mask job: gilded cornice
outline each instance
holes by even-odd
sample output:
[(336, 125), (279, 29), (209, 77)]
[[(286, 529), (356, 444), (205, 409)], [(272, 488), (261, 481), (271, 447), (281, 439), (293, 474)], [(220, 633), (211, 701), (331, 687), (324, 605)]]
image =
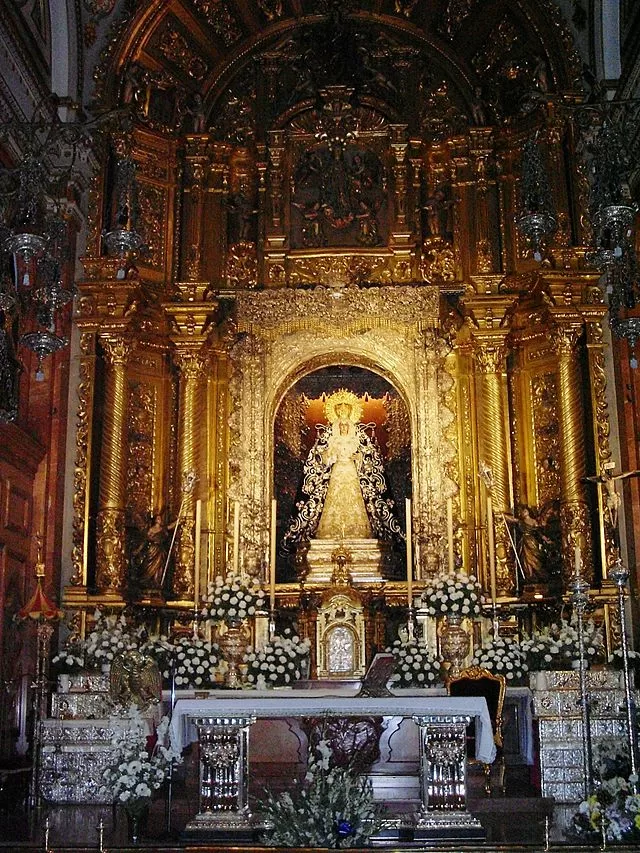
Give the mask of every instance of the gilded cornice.
[(398, 287), (373, 288), (345, 288), (338, 290), (325, 287), (317, 287), (310, 291), (281, 289), (239, 294), (237, 302), (239, 322), (239, 331), (291, 331), (328, 325), (344, 330), (349, 327), (356, 328), (371, 328), (412, 324), (424, 326), (436, 326), (439, 319), (439, 289), (433, 286)]
[(210, 302), (166, 303), (162, 306), (168, 318), (170, 330), (170, 338), (174, 343), (182, 345), (190, 343), (201, 344), (206, 338), (218, 307), (218, 302), (213, 300)]

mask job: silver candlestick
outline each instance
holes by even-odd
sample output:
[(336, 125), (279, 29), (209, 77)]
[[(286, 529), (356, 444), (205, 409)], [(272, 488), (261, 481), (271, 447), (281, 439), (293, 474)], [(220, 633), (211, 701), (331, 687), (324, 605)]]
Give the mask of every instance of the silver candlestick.
[(591, 791), (593, 774), (592, 769), (592, 755), (589, 704), (589, 699), (586, 681), (586, 663), (584, 639), (584, 626), (583, 621), (584, 611), (588, 603), (589, 584), (577, 572), (571, 579), (569, 587), (572, 592), (571, 596), (574, 610), (577, 617), (577, 625), (579, 652), (579, 665), (581, 708), (584, 781), (584, 798), (587, 799)]
[(631, 788), (635, 795), (638, 791), (638, 743), (636, 725), (636, 706), (630, 678), (628, 641), (627, 637), (624, 600), (629, 573), (618, 557), (609, 573), (609, 578), (615, 583), (618, 593), (618, 605), (621, 649), (623, 662), (623, 667), (626, 713), (627, 731), (629, 747), (632, 777)]

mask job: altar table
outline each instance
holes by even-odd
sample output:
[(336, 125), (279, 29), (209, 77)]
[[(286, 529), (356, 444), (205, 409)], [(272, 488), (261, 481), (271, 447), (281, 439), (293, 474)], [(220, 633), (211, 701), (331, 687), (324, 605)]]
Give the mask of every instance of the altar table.
[(359, 697), (349, 690), (292, 690), (287, 691), (211, 691), (207, 698), (179, 699), (174, 706), (170, 731), (174, 748), (182, 749), (191, 742), (200, 741), (200, 812), (187, 828), (192, 831), (224, 831), (255, 825), (259, 817), (251, 814), (248, 804), (249, 745), (249, 728), (258, 719), (320, 718), (324, 716), (344, 718), (355, 717), (412, 718), (418, 726), (420, 733), (419, 769), (421, 806), (416, 818), (416, 831), (427, 838), (431, 830), (439, 832), (445, 827), (461, 837), (479, 837), (480, 825), (466, 810), (466, 727), (474, 718), (476, 727), (476, 759), (490, 764), (496, 756), (491, 723), (485, 699), (481, 697), (432, 697), (420, 691), (399, 693), (383, 698)]

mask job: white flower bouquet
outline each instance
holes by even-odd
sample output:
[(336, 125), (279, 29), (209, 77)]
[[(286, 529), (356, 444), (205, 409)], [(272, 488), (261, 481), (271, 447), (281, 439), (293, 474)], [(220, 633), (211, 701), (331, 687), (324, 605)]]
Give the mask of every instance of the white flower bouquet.
[(478, 666), (505, 677), (508, 684), (523, 680), (528, 671), (527, 656), (517, 641), (510, 638), (498, 637), (484, 642), (480, 648), (475, 651), (471, 662), (472, 666)]
[(349, 768), (333, 766), (331, 747), (322, 739), (315, 748), (310, 750), (306, 776), (295, 791), (276, 794), (268, 791), (265, 799), (260, 805), (260, 811), (266, 819), (265, 843), (271, 847), (320, 848), (336, 849), (367, 847), (369, 839), (381, 825), (380, 806), (375, 802), (371, 781)]
[(271, 642), (258, 651), (249, 650), (245, 656), (244, 662), (248, 667), (246, 678), (248, 683), (260, 689), (267, 687), (291, 685), (302, 678), (307, 669), (310, 649), (310, 643), (308, 639), (302, 640), (287, 629), (282, 636), (274, 636)]
[(263, 610), (265, 601), (264, 594), (258, 578), (241, 576), (230, 573), (225, 577), (217, 576), (214, 581), (208, 585), (207, 595), (204, 599), (204, 606), (201, 612), (203, 618), (216, 622), (222, 622), (230, 620), (245, 620), (255, 615), (256, 611)]
[[(521, 647), (527, 657), (528, 669), (532, 671), (561, 670), (579, 666), (579, 635), (574, 621), (561, 620), (560, 624), (555, 623), (523, 639)], [(592, 662), (602, 655), (604, 647), (602, 632), (591, 619), (584, 623), (583, 638), (586, 663)]]
[(107, 615), (98, 610), (95, 614), (95, 622), (92, 630), (86, 638), (84, 650), (85, 664), (87, 668), (100, 668), (104, 665), (110, 665), (116, 655), (139, 648), (139, 640), (131, 629), (124, 616), (115, 614)]
[(445, 615), (457, 616), (465, 618), (474, 618), (481, 613), (482, 595), (481, 587), (474, 576), (459, 572), (453, 574), (436, 576), (429, 579), (421, 597), (421, 607), (431, 616), (435, 617)]
[(394, 673), (390, 680), (394, 687), (424, 687), (433, 686), (441, 681), (441, 663), (431, 655), (426, 645), (420, 640), (403, 642), (402, 638), (397, 640), (385, 651), (393, 653), (395, 660)]
[(51, 663), (56, 674), (69, 674), (81, 672), (85, 667), (85, 656), (83, 644), (79, 641), (73, 641), (64, 646), (52, 659)]
[(175, 674), (175, 685), (177, 689), (198, 688), (210, 688), (216, 683), (216, 674), (221, 659), (219, 646), (215, 643), (210, 643), (197, 636), (189, 635), (183, 635), (173, 640), (173, 656), (168, 661), (162, 671), (163, 678), (169, 680), (171, 676), (171, 666), (173, 662)]
[(181, 755), (166, 745), (169, 722), (168, 717), (163, 718), (156, 732), (155, 744), (152, 749), (148, 749), (148, 722), (142, 717), (137, 709), (131, 709), (128, 714), (129, 726), (121, 731), (111, 742), (113, 762), (103, 773), (102, 795), (125, 807), (131, 813), (139, 813), (149, 805), (153, 792), (159, 788), (167, 777), (170, 766), (181, 762)]

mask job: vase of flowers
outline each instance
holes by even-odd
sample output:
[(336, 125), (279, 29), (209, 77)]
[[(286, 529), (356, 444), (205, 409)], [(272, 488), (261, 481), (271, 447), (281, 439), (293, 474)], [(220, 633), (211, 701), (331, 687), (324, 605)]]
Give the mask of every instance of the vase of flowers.
[(522, 684), (528, 672), (527, 658), (519, 643), (514, 639), (502, 637), (495, 637), (484, 642), (480, 648), (476, 650), (471, 661), (471, 665), (480, 667), (504, 676), (507, 684)]
[(215, 685), (221, 658), (220, 646), (216, 643), (211, 643), (196, 635), (189, 633), (174, 637), (171, 642), (172, 650), (168, 650), (165, 645), (164, 667), (161, 671), (163, 679), (170, 681), (173, 672), (176, 689), (182, 689), (190, 688), (201, 689), (211, 688)]
[(208, 585), (207, 594), (203, 600), (202, 617), (206, 620), (219, 624), (224, 622), (231, 623), (243, 622), (255, 616), (256, 611), (264, 610), (264, 592), (257, 578), (229, 573), (225, 577), (217, 576), (213, 582)]
[[(181, 756), (166, 744), (169, 721), (167, 716), (163, 718), (155, 733), (155, 737), (151, 738), (148, 731), (148, 721), (143, 718), (136, 707), (132, 705), (123, 721), (123, 727), (111, 743), (112, 761), (103, 774), (103, 784), (100, 792), (104, 797), (123, 807), (127, 815), (131, 838), (134, 844), (138, 843), (142, 821), (149, 808), (153, 792), (161, 787), (173, 765), (181, 762)], [(149, 741), (156, 741), (150, 748)]]
[(441, 619), (440, 632), (440, 645), (443, 661), (443, 668), (449, 677), (457, 675), (461, 670), (463, 663), (469, 652), (470, 637), (462, 623), (464, 619), (473, 619), (481, 613), (482, 591), (475, 577), (459, 572), (430, 578), (422, 594), (421, 607), (431, 616)]
[[(573, 621), (561, 620), (560, 624), (555, 623), (523, 639), (521, 647), (526, 656), (528, 668), (531, 674), (542, 671), (567, 670), (578, 668), (580, 660), (580, 648), (577, 628)], [(584, 624), (583, 635), (585, 662), (589, 665), (602, 656), (604, 646), (602, 632), (591, 619)]]
[(259, 689), (271, 687), (286, 687), (302, 679), (308, 668), (310, 643), (308, 639), (302, 640), (287, 628), (281, 636), (277, 635), (265, 646), (259, 651), (248, 651), (243, 661), (247, 664), (247, 682)]
[(226, 686), (232, 689), (237, 689), (243, 686), (240, 674), (240, 666), (246, 649), (250, 639), (250, 632), (245, 622), (238, 618), (226, 618), (224, 629), (219, 632), (218, 637), (219, 645), (227, 665), (225, 680)]
[(95, 620), (92, 630), (85, 639), (84, 654), (86, 668), (101, 670), (107, 673), (114, 658), (118, 655), (139, 648), (139, 640), (132, 631), (125, 617), (121, 614), (110, 614), (106, 615), (97, 609), (95, 613)]
[(398, 639), (386, 650), (394, 655), (395, 663), (394, 673), (390, 680), (393, 686), (399, 688), (436, 686), (441, 680), (441, 662), (431, 655), (426, 645), (420, 640), (413, 641)]

